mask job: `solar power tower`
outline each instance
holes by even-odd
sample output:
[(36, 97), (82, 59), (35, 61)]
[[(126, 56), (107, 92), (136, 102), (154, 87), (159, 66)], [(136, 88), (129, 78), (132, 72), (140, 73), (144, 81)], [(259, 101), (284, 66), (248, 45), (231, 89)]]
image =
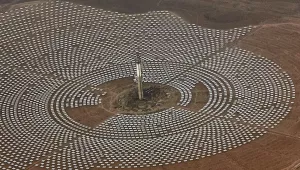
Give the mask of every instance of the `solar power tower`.
[(140, 53), (137, 50), (136, 55), (136, 70), (137, 74), (136, 81), (137, 79), (138, 92), (139, 100), (142, 100), (143, 98), (143, 91), (142, 80), (143, 82), (142, 73), (142, 62)]

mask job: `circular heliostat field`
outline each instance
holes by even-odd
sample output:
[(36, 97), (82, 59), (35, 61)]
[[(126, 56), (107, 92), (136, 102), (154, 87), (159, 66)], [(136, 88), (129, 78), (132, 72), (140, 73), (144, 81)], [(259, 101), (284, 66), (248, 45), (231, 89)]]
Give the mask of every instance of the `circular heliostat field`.
[[(177, 16), (166, 11), (158, 11), (141, 14), (127, 15), (58, 1), (42, 3), (12, 10), (0, 16), (0, 72), (1, 76), (0, 97), (1, 114), (0, 125), (0, 168), (23, 169), (34, 166), (50, 169), (125, 168), (144, 167), (171, 164), (218, 154), (245, 144), (261, 136), (276, 125), (289, 113), (295, 93), (292, 81), (285, 71), (271, 61), (261, 56), (255, 56), (252, 52), (232, 47), (235, 42), (256, 28), (251, 26), (226, 30), (208, 29), (187, 23)], [(130, 115), (113, 113), (100, 123), (90, 127), (72, 118), (68, 112), (75, 108), (103, 105), (107, 99), (105, 90), (99, 88), (105, 83), (135, 76), (135, 49), (140, 49), (143, 61), (143, 76), (145, 82), (169, 86), (177, 90), (180, 94), (179, 102), (174, 106), (149, 114)], [(198, 83), (204, 85), (208, 91), (208, 101), (198, 110), (189, 109), (194, 96), (193, 90)]]

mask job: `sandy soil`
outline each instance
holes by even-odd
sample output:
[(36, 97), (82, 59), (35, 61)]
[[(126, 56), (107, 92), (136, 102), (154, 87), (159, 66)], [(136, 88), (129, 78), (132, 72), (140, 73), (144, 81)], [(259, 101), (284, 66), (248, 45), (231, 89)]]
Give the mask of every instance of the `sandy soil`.
[(197, 83), (194, 88), (191, 90), (192, 94), (192, 99), (190, 103), (186, 106), (184, 107), (180, 107), (176, 106), (175, 108), (180, 108), (188, 110), (195, 112), (199, 111), (199, 110), (205, 106), (209, 99), (209, 92), (205, 85), (201, 83)]
[(139, 13), (156, 10), (168, 10), (173, 12), (184, 18), (189, 22), (206, 27), (215, 28), (220, 28), (224, 29), (257, 24), (270, 19), (275, 20), (283, 16), (292, 15), (300, 11), (299, 0), (269, 0), (265, 1), (259, 0), (187, 0), (143, 0), (142, 4), (140, 0), (105, 0), (101, 1), (93, 0), (69, 0), (76, 3), (77, 3), (124, 13)]
[[(292, 78), (296, 87), (296, 99), (292, 111), (279, 125), (260, 138), (238, 148), (210, 157), (178, 164), (147, 168), (139, 168), (143, 170), (179, 170), (183, 169), (188, 170), (204, 169), (217, 170), (234, 170), (253, 169), (257, 170), (268, 169), (272, 170), (287, 169), (300, 169), (300, 163), (300, 100), (299, 96), (300, 84), (300, 6), (298, 0), (269, 0), (265, 1), (259, 0), (191, 0), (146, 0), (140, 3), (140, 0), (104, 0), (100, 1), (92, 0), (70, 0), (74, 2), (115, 11), (128, 13), (141, 12), (145, 12), (153, 10), (170, 10), (183, 17), (189, 22), (197, 24), (206, 27), (224, 29), (253, 24), (261, 24), (261, 26), (250, 35), (239, 42), (237, 46), (254, 52), (270, 59), (281, 66)], [(108, 112), (100, 116), (92, 109), (98, 110), (97, 106), (94, 108), (79, 108), (82, 110), (69, 110), (74, 113), (74, 119), (84, 124), (89, 124), (93, 127), (114, 114)], [(92, 120), (81, 119), (80, 112), (86, 112), (96, 120), (91, 123), (86, 123)], [(32, 170), (41, 170), (42, 168), (33, 167)], [(109, 103), (104, 102), (102, 109)], [(198, 99), (193, 101), (197, 103)]]
[[(300, 7), (299, 0), (225, 0), (141, 0), (117, 0), (64, 0), (67, 1), (113, 11), (124, 13), (142, 13), (155, 10), (166, 10), (171, 11), (185, 19), (187, 22), (210, 28), (225, 29), (258, 24), (266, 21), (276, 23), (279, 18), (298, 15), (300, 11)], [(46, 1), (44, 0), (40, 0), (36, 1), (32, 0), (16, 0), (10, 1), (4, 0), (0, 0), (0, 13), (7, 11), (12, 8), (14, 4), (18, 6), (26, 5)], [(1, 3), (3, 7), (1, 11)]]
[(100, 85), (94, 88), (89, 88), (89, 90), (93, 90), (95, 94), (97, 94), (101, 95), (101, 104), (94, 106), (83, 106), (75, 108), (66, 108), (66, 111), (69, 116), (74, 120), (87, 126), (91, 127), (95, 127), (110, 117), (116, 114), (118, 114), (117, 113), (113, 105), (113, 103), (116, 99), (118, 94), (125, 90), (128, 86), (129, 87), (134, 83), (132, 78), (123, 78), (125, 79), (120, 79), (108, 82)]
[(20, 8), (20, 7), (34, 4), (41, 3), (47, 0), (0, 0), (0, 14), (13, 9), (16, 8)]
[[(258, 139), (240, 147), (223, 153), (201, 159), (178, 164), (169, 165), (147, 168), (140, 168), (140, 170), (201, 170), (199, 169), (208, 170), (270, 170), (283, 169), (288, 167), (295, 162), (299, 158), (300, 150), (300, 140), (294, 140), (291, 138), (287, 138), (281, 135), (273, 134), (269, 133)], [(113, 170), (118, 170), (116, 169), (110, 169)]]
[(299, 47), (300, 41), (300, 18), (282, 18), (277, 24), (265, 24), (251, 34), (236, 44), (240, 47), (252, 51), (256, 54), (270, 59), (281, 66), (290, 75), (294, 82), (296, 89), (296, 99), (291, 113), (278, 125), (273, 129), (269, 130), (269, 132), (260, 138), (240, 147), (224, 153), (218, 154), (214, 156), (179, 164), (155, 167), (147, 168), (140, 168), (144, 170), (178, 170), (182, 169), (189, 170), (201, 169), (220, 170), (229, 169), (227, 170), (238, 169), (253, 169), (257, 170), (266, 169), (274, 170), (287, 169), (300, 169), (300, 116), (299, 112), (300, 106), (299, 92), (300, 88), (300, 51)]
[[(69, 107), (65, 108), (68, 115), (70, 117), (74, 120), (80, 123), (90, 127), (95, 127), (100, 124), (104, 121), (113, 116), (117, 114), (128, 114), (128, 112), (121, 109), (116, 108), (116, 100), (118, 100), (119, 96), (130, 89), (136, 86), (136, 83), (134, 82), (132, 77), (126, 78), (115, 80), (105, 83), (93, 88), (94, 92), (102, 96), (101, 104), (94, 106), (82, 106), (75, 108), (71, 108)], [(198, 83), (192, 90), (192, 94), (193, 96), (191, 102), (186, 106), (179, 107), (177, 104), (180, 99), (180, 95), (179, 91), (172, 87), (168, 86), (170, 89), (170, 98), (163, 101), (164, 105), (157, 106), (148, 113), (154, 112), (156, 110), (163, 110), (171, 107), (180, 108), (193, 111), (198, 111), (208, 102), (209, 94), (208, 90), (202, 83)], [(142, 113), (131, 111), (131, 114), (142, 114)], [(92, 90), (89, 86), (88, 89)]]
[(299, 112), (300, 106), (299, 92), (300, 88), (300, 51), (299, 47), (300, 41), (300, 18), (284, 18), (277, 24), (266, 24), (262, 26), (250, 35), (239, 42), (237, 46), (249, 50), (268, 58), (280, 65), (290, 75), (294, 82), (296, 89), (296, 99), (292, 111), (281, 123), (271, 130), (265, 135), (247, 144), (227, 152), (215, 155), (215, 156), (179, 164), (149, 168), (142, 168), (145, 170), (164, 170), (168, 169), (176, 170), (183, 169), (187, 170), (204, 169), (216, 170), (233, 169), (253, 169), (257, 170), (268, 169), (272, 170), (289, 169), (300, 169), (300, 116)]
[(66, 111), (69, 116), (70, 117), (77, 122), (90, 127), (95, 127), (98, 125), (102, 122), (113, 116), (115, 114), (105, 109), (100, 105), (96, 105), (98, 106), (83, 106), (75, 108), (66, 108)]

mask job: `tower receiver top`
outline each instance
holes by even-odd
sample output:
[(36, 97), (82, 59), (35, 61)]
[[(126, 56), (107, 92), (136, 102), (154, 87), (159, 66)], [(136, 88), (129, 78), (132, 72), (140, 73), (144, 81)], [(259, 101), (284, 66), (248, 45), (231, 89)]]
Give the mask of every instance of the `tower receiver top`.
[(139, 51), (136, 51), (136, 62), (137, 64), (141, 64), (141, 55)]

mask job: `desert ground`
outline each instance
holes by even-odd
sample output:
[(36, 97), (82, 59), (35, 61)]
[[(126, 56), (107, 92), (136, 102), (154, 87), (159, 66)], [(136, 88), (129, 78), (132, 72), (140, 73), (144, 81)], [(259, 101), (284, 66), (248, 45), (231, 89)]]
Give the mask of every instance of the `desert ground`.
[[(263, 56), (276, 63), (291, 76), (296, 89), (296, 97), (291, 111), (283, 121), (274, 128), (270, 130), (263, 136), (249, 143), (226, 152), (196, 160), (176, 164), (145, 168), (134, 168), (144, 170), (196, 170), (201, 169), (206, 170), (248, 170), (252, 169), (259, 170), (265, 169), (274, 170), (286, 169), (287, 170), (295, 170), (300, 169), (300, 95), (299, 97), (300, 86), (300, 4), (298, 0), (268, 0), (266, 1), (258, 0), (194, 0), (102, 0), (98, 1), (94, 0), (69, 0), (72, 2), (113, 11), (124, 13), (142, 13), (157, 10), (167, 10), (171, 11), (185, 19), (187, 22), (196, 24), (205, 27), (219, 29), (226, 29), (250, 25), (256, 25), (257, 27), (251, 34), (239, 40), (234, 45), (253, 52), (257, 55)], [(96, 106), (78, 108), (67, 110), (71, 117), (78, 122), (93, 127), (94, 127), (116, 113), (108, 102), (100, 107)], [(38, 3), (43, 1), (33, 1), (19, 0), (11, 1), (0, 0), (0, 12), (8, 11), (18, 7), (33, 3)], [(192, 92), (202, 94), (203, 98), (193, 98), (191, 110), (200, 107), (197, 101), (201, 101), (203, 104), (207, 100), (205, 88), (200, 85)], [(109, 84), (108, 92), (112, 98), (118, 93), (118, 89), (114, 91), (117, 87)], [(95, 113), (101, 108), (104, 114), (100, 116)], [(80, 112), (85, 112), (89, 116), (80, 117)], [(31, 166), (27, 169), (34, 170), (43, 169)], [(130, 81), (124, 80), (125, 83), (130, 84)]]

